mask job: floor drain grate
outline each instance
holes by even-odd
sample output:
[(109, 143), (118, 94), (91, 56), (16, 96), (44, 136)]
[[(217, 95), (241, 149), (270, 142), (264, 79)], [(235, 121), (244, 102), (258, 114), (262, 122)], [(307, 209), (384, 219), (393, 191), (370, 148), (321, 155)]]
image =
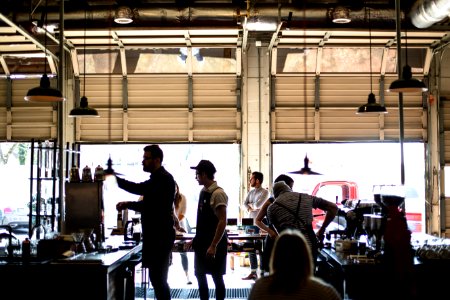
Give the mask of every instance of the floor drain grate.
[[(198, 289), (171, 289), (171, 299), (199, 299), (199, 293)], [(251, 288), (231, 288), (226, 290), (226, 299), (247, 299)], [(144, 294), (145, 290), (143, 287), (135, 287), (135, 298), (144, 298)], [(152, 300), (154, 296), (154, 292), (152, 288), (147, 289), (146, 297)], [(209, 289), (210, 298), (215, 298), (215, 289)]]

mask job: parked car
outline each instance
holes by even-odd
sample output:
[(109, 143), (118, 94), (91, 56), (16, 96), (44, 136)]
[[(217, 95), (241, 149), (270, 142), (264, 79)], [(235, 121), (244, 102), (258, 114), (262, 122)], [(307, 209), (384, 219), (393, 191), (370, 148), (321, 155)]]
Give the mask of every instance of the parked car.
[(4, 211), (3, 217), (1, 220), (1, 224), (3, 225), (7, 225), (11, 226), (12, 230), (13, 233), (18, 234), (28, 234), (29, 232), (29, 219), (27, 213), (27, 209), (25, 208), (17, 208), (13, 210), (8, 210)]

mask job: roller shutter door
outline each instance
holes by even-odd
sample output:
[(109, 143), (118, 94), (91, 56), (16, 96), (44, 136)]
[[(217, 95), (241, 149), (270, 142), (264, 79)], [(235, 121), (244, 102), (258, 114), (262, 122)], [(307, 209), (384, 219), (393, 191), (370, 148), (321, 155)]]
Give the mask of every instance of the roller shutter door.
[[(163, 77), (137, 76), (131, 76), (127, 78), (128, 94), (127, 109), (124, 109), (122, 85), (122, 78), (96, 78), (87, 80), (86, 87), (89, 104), (97, 109), (101, 117), (80, 119), (76, 127), (76, 141), (147, 142), (233, 142), (240, 140), (240, 114), (236, 108), (236, 76), (194, 76), (192, 80), (192, 104), (189, 103), (189, 78), (185, 76), (167, 76)], [(110, 91), (108, 80), (113, 84)]]
[[(398, 94), (385, 92), (385, 104), (388, 110), (388, 114), (382, 115), (357, 115), (356, 111), (359, 106), (365, 104), (370, 90), (370, 82), (368, 77), (322, 77), (318, 79), (308, 76), (305, 82), (303, 77), (276, 77), (275, 92), (275, 110), (272, 114), (272, 140), (277, 141), (362, 141), (399, 140)], [(426, 141), (426, 110), (423, 109), (421, 93), (410, 93), (403, 96), (404, 107), (405, 141)], [(374, 78), (372, 88), (378, 102), (380, 101), (380, 78)], [(386, 78), (384, 85), (384, 91), (395, 78)], [(315, 93), (318, 86), (320, 91)]]
[(8, 114), (10, 115), (8, 111), (7, 110), (7, 82), (4, 80), (0, 80), (0, 140), (6, 140), (7, 134), (7, 130), (6, 130), (8, 122)]
[[(0, 88), (2, 100), (0, 102), (0, 137), (5, 140), (12, 141), (19, 141), (35, 139), (52, 139), (57, 137), (57, 117), (56, 104), (50, 103), (27, 102), (23, 99), (29, 89), (39, 86), (40, 79), (17, 79), (12, 81), (12, 102), (10, 111), (6, 108), (7, 104), (7, 81), (2, 79)], [(56, 86), (53, 80), (51, 82), (52, 86)]]

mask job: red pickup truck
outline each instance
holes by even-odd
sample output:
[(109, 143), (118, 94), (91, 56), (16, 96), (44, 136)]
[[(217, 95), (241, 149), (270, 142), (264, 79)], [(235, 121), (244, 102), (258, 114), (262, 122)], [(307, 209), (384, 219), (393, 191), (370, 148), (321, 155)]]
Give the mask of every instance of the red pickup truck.
[[(331, 200), (331, 196), (334, 196), (336, 205), (341, 208), (343, 207), (342, 200), (359, 200), (359, 192), (357, 183), (351, 181), (339, 180), (334, 181), (324, 181), (317, 184), (312, 191), (312, 195), (324, 198), (324, 199)], [(416, 208), (420, 206), (420, 199), (414, 198), (408, 198), (408, 192), (405, 200), (406, 216), (409, 228), (413, 232), (422, 232), (422, 213)], [(313, 223), (313, 227), (316, 228), (316, 224), (323, 222), (324, 217), (324, 213), (321, 209), (316, 209), (312, 212), (315, 217)], [(417, 192), (410, 194), (417, 195)], [(374, 201), (372, 198), (368, 201)]]

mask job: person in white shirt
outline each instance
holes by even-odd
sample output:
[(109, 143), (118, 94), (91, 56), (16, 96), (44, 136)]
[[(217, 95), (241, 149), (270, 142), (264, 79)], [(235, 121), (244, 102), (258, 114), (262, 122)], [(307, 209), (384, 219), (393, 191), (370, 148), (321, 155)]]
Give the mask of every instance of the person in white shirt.
[[(267, 189), (266, 189), (261, 186), (263, 182), (264, 177), (261, 172), (256, 171), (252, 173), (249, 184), (253, 189), (248, 193), (246, 198), (244, 202), (244, 206), (247, 211), (249, 217), (255, 219), (263, 205), (269, 197), (269, 193)], [(257, 279), (258, 259), (256, 253), (250, 251), (249, 256), (251, 271), (251, 273), (247, 276), (241, 279), (245, 280), (253, 280)]]

